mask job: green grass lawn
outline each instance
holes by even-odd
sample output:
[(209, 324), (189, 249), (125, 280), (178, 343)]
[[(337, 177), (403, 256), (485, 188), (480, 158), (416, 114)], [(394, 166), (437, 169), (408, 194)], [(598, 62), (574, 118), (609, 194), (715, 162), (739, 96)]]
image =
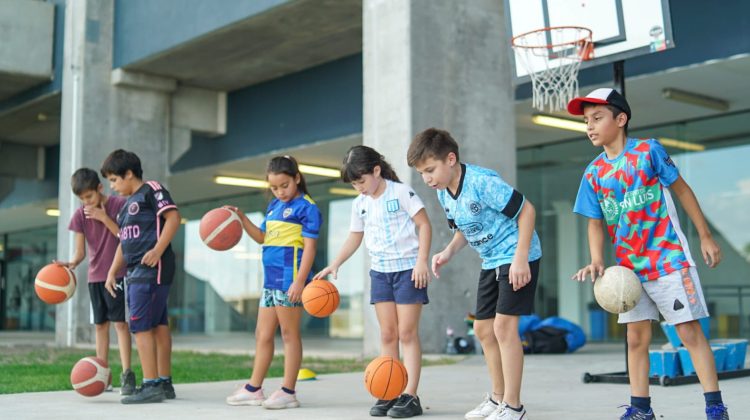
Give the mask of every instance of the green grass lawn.
[[(83, 357), (94, 355), (94, 350), (57, 348), (10, 347), (0, 349), (0, 394), (47, 391), (68, 390), (72, 389), (70, 382), (70, 372), (74, 364)], [(174, 351), (172, 360), (174, 381), (178, 384), (183, 383), (204, 382), (248, 379), (251, 371), (253, 358), (243, 355), (207, 354), (182, 351)], [(337, 373), (364, 371), (368, 361), (356, 359), (332, 359), (304, 358), (302, 367), (313, 370), (316, 374)], [(121, 367), (118, 351), (112, 350), (109, 357), (113, 375), (113, 385), (118, 386)], [(283, 377), (283, 357), (277, 356), (273, 361), (267, 377)], [(436, 360), (423, 360), (425, 366), (429, 365), (454, 363), (454, 359), (443, 358)], [(133, 368), (140, 383), (141, 373), (136, 350), (133, 354)]]

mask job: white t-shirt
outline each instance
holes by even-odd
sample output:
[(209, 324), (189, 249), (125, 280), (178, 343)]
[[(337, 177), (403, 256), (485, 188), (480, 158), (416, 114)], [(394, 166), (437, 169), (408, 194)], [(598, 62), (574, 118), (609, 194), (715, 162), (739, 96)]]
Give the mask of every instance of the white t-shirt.
[(423, 202), (410, 187), (400, 183), (386, 180), (386, 188), (382, 195), (376, 199), (369, 196), (360, 195), (353, 201), (350, 231), (355, 232), (364, 232), (365, 243), (370, 255), (373, 270), (386, 273), (403, 271), (415, 268), (418, 251), (418, 237), (416, 231), (416, 226), (412, 218), (418, 211), (424, 208)]

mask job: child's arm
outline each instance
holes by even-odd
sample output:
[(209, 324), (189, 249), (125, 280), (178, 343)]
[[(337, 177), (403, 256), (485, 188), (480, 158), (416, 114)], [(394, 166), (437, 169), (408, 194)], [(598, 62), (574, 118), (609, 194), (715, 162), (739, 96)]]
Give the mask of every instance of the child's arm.
[(86, 255), (85, 248), (85, 238), (82, 232), (75, 232), (75, 247), (74, 254), (71, 261), (67, 262), (59, 261), (55, 261), (55, 263), (65, 266), (73, 270), (82, 262)]
[(509, 270), (509, 279), (514, 291), (521, 289), (531, 281), (531, 273), (528, 258), (529, 251), (534, 230), (536, 213), (534, 207), (530, 201), (526, 199), (517, 218), (518, 228), (518, 241), (515, 254)]
[(604, 228), (603, 219), (599, 219), (589, 218), (588, 227), (588, 238), (591, 260), (590, 264), (580, 269), (572, 278), (578, 281), (585, 281), (586, 276), (590, 275), (592, 281), (603, 274), (604, 270), (603, 254), (604, 238)]
[(111, 297), (116, 297), (115, 289), (117, 272), (121, 269), (125, 262), (122, 252), (122, 246), (123, 245), (119, 244), (116, 250), (112, 263), (108, 272), (107, 279), (105, 283), (105, 289), (113, 296)]
[(163, 214), (165, 221), (164, 227), (154, 248), (146, 252), (141, 260), (141, 264), (151, 267), (155, 267), (158, 263), (162, 255), (170, 243), (179, 228), (181, 218), (178, 210), (174, 209), (171, 209), (164, 212)]
[(454, 235), (450, 243), (439, 253), (434, 255), (432, 259), (432, 272), (436, 278), (440, 278), (439, 272), (441, 266), (447, 264), (453, 256), (469, 243), (468, 242), (460, 231), (457, 230)]
[(100, 207), (88, 206), (84, 207), (84, 214), (86, 218), (93, 219), (97, 220), (104, 224), (105, 226), (113, 235), (118, 236), (119, 234), (119, 226), (109, 217), (104, 208), (102, 204)]
[(419, 243), (417, 261), (414, 269), (412, 272), (412, 281), (414, 281), (416, 288), (420, 289), (428, 286), (429, 277), (428, 260), (431, 241), (431, 225), (425, 209), (421, 209), (412, 217), (417, 229), (418, 239)]
[(721, 250), (719, 246), (713, 238), (704, 215), (692, 190), (682, 177), (678, 176), (677, 180), (672, 183), (670, 187), (677, 196), (680, 202), (695, 226), (701, 241), (701, 250), (705, 263), (712, 268), (718, 265), (722, 258)]
[(293, 303), (301, 301), (301, 295), (312, 266), (316, 253), (317, 239), (313, 238), (303, 237), (303, 253), (297, 275), (292, 284), (288, 289), (287, 294), (289, 301)]
[(352, 232), (350, 231), (348, 236), (334, 261), (314, 276), (314, 279), (320, 279), (324, 278), (330, 274), (335, 280), (337, 277), (337, 271), (340, 266), (354, 254), (361, 244), (365, 232)]
[(238, 207), (226, 205), (223, 207), (231, 211), (234, 211), (239, 217), (241, 221), (243, 228), (252, 239), (257, 243), (262, 245), (264, 243), (265, 233), (258, 227), (254, 224), (250, 220)]

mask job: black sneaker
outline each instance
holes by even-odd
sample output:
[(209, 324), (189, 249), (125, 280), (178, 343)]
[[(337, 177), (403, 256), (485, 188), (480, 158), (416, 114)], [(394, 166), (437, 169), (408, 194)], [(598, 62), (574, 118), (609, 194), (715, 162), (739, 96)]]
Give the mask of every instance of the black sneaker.
[(382, 417), (386, 416), (389, 409), (396, 403), (397, 399), (391, 400), (378, 400), (375, 404), (370, 410), (370, 415), (377, 417)]
[(423, 411), (418, 397), (407, 394), (402, 394), (391, 408), (387, 412), (387, 416), (394, 418), (406, 418), (421, 415)]
[(165, 398), (163, 386), (157, 382), (148, 382), (150, 383), (145, 383), (139, 388), (137, 388), (134, 394), (129, 396), (124, 397), (121, 401), (122, 404), (138, 404), (162, 402)]
[(120, 394), (125, 396), (132, 395), (135, 391), (135, 374), (131, 369), (127, 369), (122, 372), (120, 380), (120, 384), (121, 388), (120, 390)]
[(175, 399), (176, 395), (171, 378), (170, 379), (164, 380), (165, 379), (160, 380), (161, 385), (163, 389), (165, 396), (166, 399)]

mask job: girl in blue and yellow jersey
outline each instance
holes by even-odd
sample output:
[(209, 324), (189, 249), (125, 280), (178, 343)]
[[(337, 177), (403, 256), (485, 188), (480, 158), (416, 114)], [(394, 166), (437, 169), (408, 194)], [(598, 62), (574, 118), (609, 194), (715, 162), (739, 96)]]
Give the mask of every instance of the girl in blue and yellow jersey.
[[(272, 159), (268, 164), (267, 179), (270, 189), (275, 197), (267, 207), (265, 218), (259, 226), (254, 225), (243, 212), (235, 207), (227, 206), (241, 218), (244, 229), (252, 239), (263, 246), (264, 284), (256, 327), (256, 353), (251, 377), (248, 382), (226, 398), (227, 404), (259, 406), (271, 409), (294, 408), (300, 406), (294, 391), (302, 356), (302, 345), (300, 335), (300, 322), (302, 314), (301, 294), (305, 285), (311, 278), (311, 269), (316, 250), (316, 244), (321, 223), (321, 213), (308, 193), (306, 185), (295, 159), (289, 156), (279, 156)], [(281, 388), (266, 398), (261, 387), (274, 355), (274, 338), (277, 325), (281, 327), (284, 349), (284, 377)]]

